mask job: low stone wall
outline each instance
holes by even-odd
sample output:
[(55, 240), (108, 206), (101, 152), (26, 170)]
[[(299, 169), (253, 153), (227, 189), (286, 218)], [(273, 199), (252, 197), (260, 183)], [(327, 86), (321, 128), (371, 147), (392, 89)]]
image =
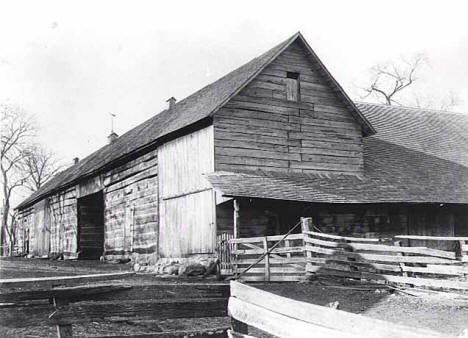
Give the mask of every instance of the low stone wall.
[(152, 273), (160, 275), (187, 276), (205, 276), (215, 274), (219, 271), (219, 260), (217, 256), (213, 254), (201, 254), (197, 255), (193, 255), (189, 257), (179, 258), (159, 258), (156, 263), (151, 265), (150, 261), (146, 264), (141, 261), (136, 262), (133, 266), (135, 271)]

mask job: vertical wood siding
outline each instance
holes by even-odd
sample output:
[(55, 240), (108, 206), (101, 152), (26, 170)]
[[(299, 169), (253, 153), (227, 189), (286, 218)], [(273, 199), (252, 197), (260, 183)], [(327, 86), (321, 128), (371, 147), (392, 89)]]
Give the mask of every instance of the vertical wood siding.
[(215, 229), (213, 192), (209, 184), (202, 174), (212, 172), (214, 168), (213, 141), (213, 128), (210, 126), (167, 143), (158, 148), (159, 168), (160, 229), (159, 253), (163, 257), (182, 257), (189, 254), (213, 252), (214, 234)]
[[(363, 174), (363, 149), (361, 128), (335, 94), (318, 70), (318, 66), (307, 58), (303, 49), (294, 43), (266, 68), (244, 89), (227, 103), (214, 117), (215, 158), (216, 170), (254, 170), (258, 169), (287, 172), (337, 172), (357, 174)], [(295, 80), (287, 78), (287, 71), (300, 73), (299, 102), (289, 101), (293, 97), (287, 93), (294, 89), (287, 84)]]

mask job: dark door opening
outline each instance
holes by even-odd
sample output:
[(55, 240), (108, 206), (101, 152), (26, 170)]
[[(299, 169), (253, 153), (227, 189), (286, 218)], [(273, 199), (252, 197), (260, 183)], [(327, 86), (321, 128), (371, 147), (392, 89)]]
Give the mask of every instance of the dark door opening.
[(78, 243), (79, 259), (99, 259), (104, 250), (104, 206), (103, 193), (99, 192), (78, 199)]

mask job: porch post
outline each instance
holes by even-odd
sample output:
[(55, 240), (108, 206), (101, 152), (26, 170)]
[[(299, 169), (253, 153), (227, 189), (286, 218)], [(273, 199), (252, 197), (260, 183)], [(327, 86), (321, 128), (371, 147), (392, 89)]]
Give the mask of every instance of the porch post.
[(234, 238), (239, 238), (240, 236), (240, 232), (239, 225), (240, 227), (239, 217), (240, 219), (239, 214), (240, 204), (238, 200), (234, 198), (233, 201), (234, 212), (233, 213), (233, 226)]

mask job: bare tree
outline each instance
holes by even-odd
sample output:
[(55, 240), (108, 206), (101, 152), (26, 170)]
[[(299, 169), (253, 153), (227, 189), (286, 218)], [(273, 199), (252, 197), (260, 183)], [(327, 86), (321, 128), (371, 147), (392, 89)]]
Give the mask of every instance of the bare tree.
[(50, 151), (38, 144), (34, 144), (25, 149), (23, 153), (23, 167), (27, 174), (28, 174), (24, 186), (33, 192), (38, 190), (42, 185), (59, 172), (62, 168), (58, 163), (54, 153)]
[(15, 106), (2, 104), (0, 108), (2, 133), (1, 134), (0, 159), (0, 167), (2, 182), (3, 201), (2, 202), (2, 215), (0, 237), (0, 255), (3, 255), (3, 248), (5, 241), (5, 235), (9, 234), (8, 223), (8, 218), (10, 211), (10, 203), (13, 191), (24, 184), (29, 175), (24, 169), (24, 165), (23, 161), (24, 151), (27, 147), (31, 139), (35, 134), (35, 128), (33, 123), (31, 117), (19, 108)]
[(366, 93), (362, 98), (366, 98), (372, 96), (384, 101), (386, 105), (401, 104), (395, 99), (403, 91), (412, 85), (418, 79), (417, 74), (423, 64), (427, 63), (426, 58), (423, 54), (418, 54), (409, 60), (402, 58), (396, 61), (383, 64), (377, 64), (370, 69), (371, 74), (369, 84), (360, 88)]
[(413, 105), (419, 108), (434, 109), (444, 111), (452, 111), (460, 104), (460, 100), (458, 96), (453, 92), (449, 92), (447, 96), (440, 99), (434, 99), (434, 97), (428, 96), (424, 97), (420, 95), (419, 96), (415, 96)]

